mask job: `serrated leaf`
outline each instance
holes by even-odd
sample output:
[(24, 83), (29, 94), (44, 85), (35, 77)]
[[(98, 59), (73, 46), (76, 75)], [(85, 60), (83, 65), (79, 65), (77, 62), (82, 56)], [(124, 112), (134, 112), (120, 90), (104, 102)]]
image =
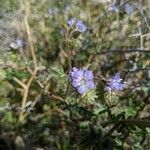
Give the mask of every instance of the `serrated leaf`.
[(57, 67), (53, 66), (55, 67), (51, 67), (52, 72), (54, 76), (59, 76), (61, 78), (66, 77), (66, 75), (63, 70), (62, 68), (55, 66)]

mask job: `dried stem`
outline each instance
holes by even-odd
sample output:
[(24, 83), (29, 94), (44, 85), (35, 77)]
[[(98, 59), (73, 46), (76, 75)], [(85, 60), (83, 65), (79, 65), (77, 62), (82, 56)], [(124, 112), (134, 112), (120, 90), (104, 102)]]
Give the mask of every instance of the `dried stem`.
[(35, 51), (32, 40), (31, 35), (31, 33), (28, 21), (29, 11), (30, 7), (28, 1), (26, 0), (25, 3), (25, 14), (24, 21), (27, 34), (29, 45), (29, 46), (31, 53), (34, 64), (35, 69), (37, 67), (37, 63), (36, 58)]
[[(25, 107), (27, 100), (29, 89), (31, 84), (36, 76), (38, 70), (36, 57), (35, 52), (35, 51), (32, 40), (31, 35), (31, 33), (29, 25), (28, 20), (30, 5), (28, 1), (26, 0), (24, 5), (23, 0), (22, 2), (21, 0), (21, 5), (23, 9), (23, 6), (25, 6), (25, 14), (24, 21), (25, 27), (27, 34), (29, 45), (30, 50), (32, 58), (33, 64), (34, 62), (34, 67), (33, 72), (29, 67), (28, 69), (30, 70), (28, 70), (31, 74), (31, 76), (28, 81), (26, 85), (17, 79), (15, 77), (15, 81), (22, 86), (23, 86), (24, 90), (24, 94), (22, 100), (21, 107), (22, 109), (20, 110), (23, 110)], [(22, 122), (23, 121), (25, 116), (24, 117), (24, 113), (25, 112), (21, 111), (19, 115), (19, 122)]]

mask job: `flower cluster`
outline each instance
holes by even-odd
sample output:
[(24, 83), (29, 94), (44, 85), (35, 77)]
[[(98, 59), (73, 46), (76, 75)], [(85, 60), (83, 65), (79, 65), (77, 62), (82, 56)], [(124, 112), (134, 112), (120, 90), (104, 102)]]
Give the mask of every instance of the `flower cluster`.
[[(133, 6), (131, 4), (127, 3), (124, 5), (124, 10), (129, 16), (133, 11)], [(120, 8), (119, 4), (116, 4), (114, 3), (110, 6), (109, 11), (112, 11), (118, 13), (119, 11), (119, 6)]]
[(70, 73), (70, 77), (73, 88), (74, 86), (80, 94), (83, 94), (89, 91), (90, 90), (95, 88), (95, 85), (93, 79), (93, 72), (85, 68), (81, 69), (79, 69), (75, 67), (74, 67)]
[(80, 32), (85, 32), (87, 30), (87, 26), (84, 24), (82, 20), (77, 20), (74, 18), (70, 18), (67, 22), (69, 26), (73, 26), (74, 24), (76, 26), (76, 30)]
[(125, 86), (125, 84), (121, 82), (123, 80), (120, 78), (120, 74), (118, 73), (116, 73), (115, 76), (112, 77), (108, 83), (106, 87), (106, 90), (110, 92), (113, 91), (118, 91), (122, 90)]
[[(79, 69), (75, 67), (70, 71), (70, 78), (72, 86), (77, 89), (77, 90), (80, 94), (84, 94), (88, 92), (90, 90), (95, 88), (96, 87), (93, 80), (94, 76), (93, 78), (93, 72), (85, 68)], [(105, 89), (109, 92), (114, 91), (118, 91), (123, 90), (124, 86), (125, 88), (125, 83), (122, 83), (122, 79), (120, 77), (120, 73), (116, 73), (110, 80), (109, 78), (107, 85)]]

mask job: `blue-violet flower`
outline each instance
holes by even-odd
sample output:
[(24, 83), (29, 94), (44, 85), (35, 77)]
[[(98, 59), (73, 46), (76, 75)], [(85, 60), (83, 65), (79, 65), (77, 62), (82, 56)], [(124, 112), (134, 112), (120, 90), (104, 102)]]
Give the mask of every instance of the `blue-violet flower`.
[(133, 6), (127, 3), (128, 4), (125, 4), (124, 8), (125, 12), (129, 15), (133, 12)]
[(75, 24), (76, 23), (76, 19), (74, 18), (70, 18), (67, 22), (69, 26), (71, 26)]
[(79, 32), (85, 32), (87, 29), (86, 25), (82, 22), (84, 21), (79, 20), (78, 19), (76, 23), (77, 29)]
[(74, 18), (70, 18), (67, 22), (69, 26), (75, 25), (76, 26), (76, 30), (80, 32), (85, 32), (87, 30), (87, 26), (84, 24), (82, 20), (77, 20)]
[(115, 76), (112, 77), (109, 81), (105, 89), (110, 92), (113, 91), (118, 91), (122, 90), (125, 86), (125, 85), (126, 84), (122, 83), (122, 79), (120, 77), (120, 73), (116, 73)]
[(111, 5), (109, 9), (109, 11), (118, 12), (119, 12), (119, 6), (118, 5), (114, 3), (114, 4)]
[(70, 71), (70, 79), (73, 87), (75, 87), (80, 94), (84, 94), (90, 90), (95, 88), (95, 85), (93, 79), (93, 72), (85, 68), (81, 69), (79, 69), (75, 67), (71, 70), (73, 71)]

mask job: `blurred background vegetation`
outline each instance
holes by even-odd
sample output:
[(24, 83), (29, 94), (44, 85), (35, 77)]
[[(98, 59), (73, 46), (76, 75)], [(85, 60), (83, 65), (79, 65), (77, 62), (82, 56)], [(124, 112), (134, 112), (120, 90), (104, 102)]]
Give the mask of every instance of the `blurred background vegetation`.
[[(0, 3), (0, 149), (18, 149), (53, 150), (57, 149), (61, 150), (96, 149), (127, 149), (150, 150), (150, 94), (150, 50), (150, 0), (130, 0), (129, 2), (133, 7), (133, 11), (129, 16), (121, 6), (119, 13), (108, 11), (113, 1), (109, 0), (1, 0)], [(114, 134), (108, 134), (105, 139), (104, 136), (112, 126), (102, 124), (110, 120), (104, 104), (107, 98), (105, 90), (105, 81), (99, 79), (95, 79), (97, 86), (95, 93), (87, 98), (94, 100), (95, 104), (87, 104), (83, 106), (78, 106), (70, 105), (70, 101), (75, 101), (76, 97), (79, 97), (71, 87), (68, 96), (64, 99), (68, 81), (67, 74), (69, 73), (68, 62), (68, 56), (65, 44), (64, 33), (67, 26), (67, 21), (70, 17), (74, 17), (83, 20), (87, 27), (87, 31), (78, 37), (71, 40), (71, 47), (72, 65), (79, 67), (88, 66), (93, 71), (95, 76), (100, 76), (108, 79), (117, 72), (120, 72), (126, 84), (126, 89), (122, 91), (119, 95), (115, 95), (111, 110), (112, 120), (140, 118), (147, 118), (148, 120), (137, 121), (124, 123), (120, 127)], [(20, 124), (19, 118), (21, 111), (25, 114), (22, 122)], [(24, 110), (21, 104), (25, 95), (27, 96)], [(127, 1), (122, 0), (121, 4)], [(38, 67), (38, 72), (36, 69), (36, 64)], [(33, 50), (36, 58), (34, 57)]]

